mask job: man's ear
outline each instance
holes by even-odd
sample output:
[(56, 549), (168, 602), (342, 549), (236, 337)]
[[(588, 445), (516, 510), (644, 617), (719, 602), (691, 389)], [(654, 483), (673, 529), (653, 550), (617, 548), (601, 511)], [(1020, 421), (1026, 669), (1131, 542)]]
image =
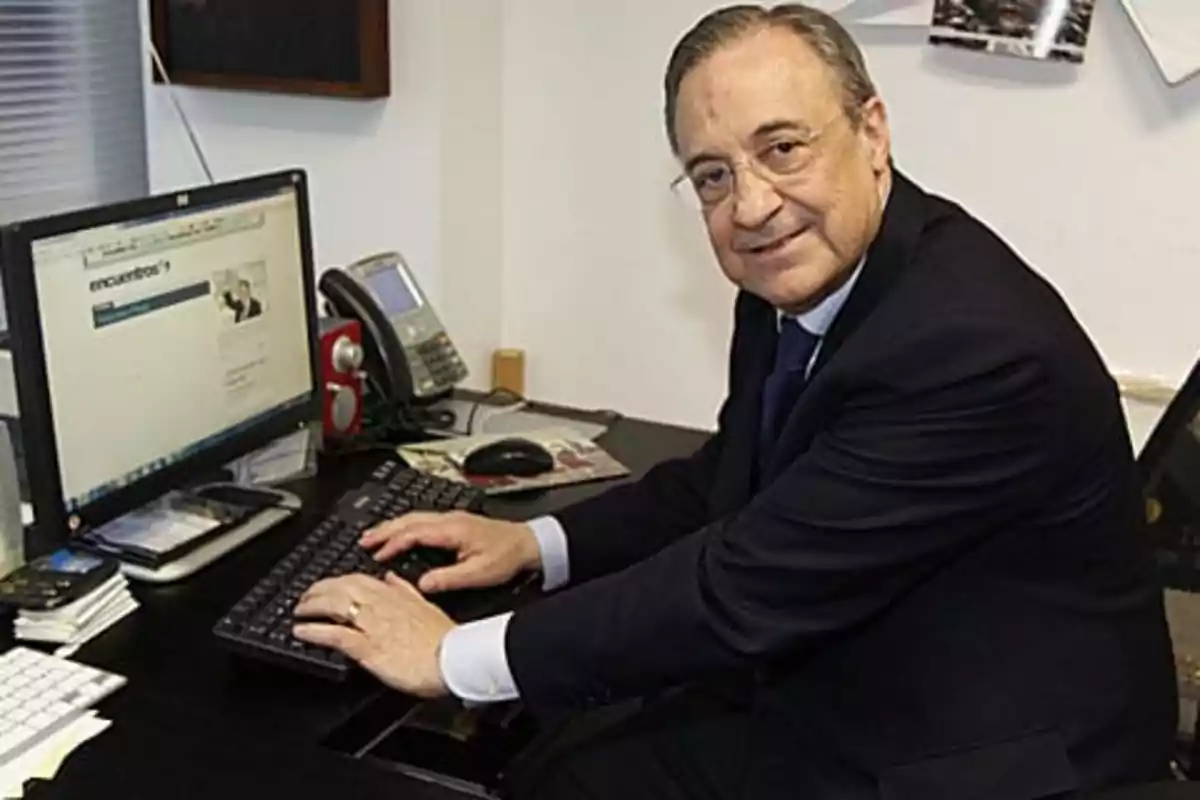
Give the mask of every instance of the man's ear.
[(860, 132), (861, 143), (870, 162), (873, 172), (877, 175), (882, 174), (887, 169), (891, 155), (891, 139), (890, 126), (886, 106), (880, 97), (875, 96), (862, 105), (861, 110)]

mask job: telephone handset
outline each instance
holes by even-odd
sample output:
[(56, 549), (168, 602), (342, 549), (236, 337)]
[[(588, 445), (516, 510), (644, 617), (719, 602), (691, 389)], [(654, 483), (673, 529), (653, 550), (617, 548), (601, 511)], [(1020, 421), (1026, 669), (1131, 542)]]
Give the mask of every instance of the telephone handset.
[(414, 276), (399, 253), (391, 252), (368, 257), (341, 270), (329, 269), (320, 278), (319, 288), (334, 313), (339, 317), (358, 320), (362, 324), (364, 368), (391, 402), (402, 403), (432, 398), (447, 392), (468, 375), (468, 370), (434, 310), (427, 302)]

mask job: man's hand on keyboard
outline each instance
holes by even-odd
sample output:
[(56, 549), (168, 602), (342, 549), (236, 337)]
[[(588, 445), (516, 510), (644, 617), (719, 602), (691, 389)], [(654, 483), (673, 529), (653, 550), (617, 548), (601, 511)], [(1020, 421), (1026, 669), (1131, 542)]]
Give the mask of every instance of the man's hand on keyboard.
[(456, 624), (449, 616), (428, 601), (409, 583), (389, 572), (384, 581), (364, 575), (353, 575), (317, 582), (305, 593), (294, 611), (297, 619), (321, 619), (334, 621), (299, 623), (292, 632), (296, 638), (313, 644), (331, 647), (344, 653), (386, 684), (405, 693), (425, 698), (441, 697), (449, 694), (440, 671), (438, 649), (443, 638)]
[(429, 571), (419, 580), (419, 589), (427, 594), (470, 588), (484, 588), (505, 584), (524, 571), (535, 571), (541, 568), (541, 555), (536, 538), (527, 524), (489, 519), (464, 512), (437, 513), (412, 512), (366, 532), (361, 541), (362, 547), (374, 551), (376, 561), (387, 561), (415, 547), (422, 546), (457, 551), (459, 561), (451, 566)]

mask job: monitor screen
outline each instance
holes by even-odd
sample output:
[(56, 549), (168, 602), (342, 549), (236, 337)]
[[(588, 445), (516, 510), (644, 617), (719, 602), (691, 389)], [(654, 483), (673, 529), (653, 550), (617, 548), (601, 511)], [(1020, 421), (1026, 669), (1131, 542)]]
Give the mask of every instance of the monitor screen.
[(283, 409), (311, 402), (313, 382), (298, 191), (291, 187), (212, 207), (179, 210), (165, 215), (80, 230), (31, 242), (48, 390), (62, 484), (62, 502), (69, 513), (246, 429)]
[(395, 316), (409, 312), (420, 306), (420, 300), (416, 288), (410, 284), (399, 268), (385, 268), (370, 273), (366, 279), (369, 287), (378, 299), (383, 310), (390, 316)]

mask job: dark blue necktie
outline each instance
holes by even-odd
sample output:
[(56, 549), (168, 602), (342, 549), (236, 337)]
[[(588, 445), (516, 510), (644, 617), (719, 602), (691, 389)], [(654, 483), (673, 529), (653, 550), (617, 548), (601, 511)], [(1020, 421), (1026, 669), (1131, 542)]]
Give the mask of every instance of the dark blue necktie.
[(807, 382), (806, 370), (821, 337), (809, 332), (794, 320), (785, 318), (781, 320), (774, 368), (764, 385), (760, 455), (764, 462), (770, 455), (783, 426)]

